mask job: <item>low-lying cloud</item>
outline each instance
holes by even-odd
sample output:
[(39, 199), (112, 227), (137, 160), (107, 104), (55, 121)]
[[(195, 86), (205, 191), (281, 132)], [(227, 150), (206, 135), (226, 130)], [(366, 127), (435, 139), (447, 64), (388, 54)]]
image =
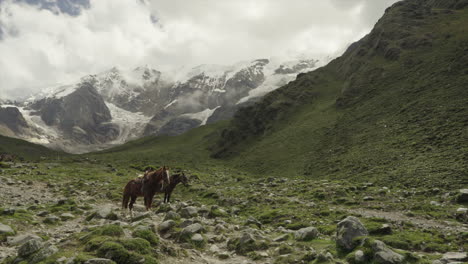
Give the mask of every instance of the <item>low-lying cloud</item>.
[(211, 64), (229, 64), (244, 60), (273, 57), (287, 60), (301, 57), (318, 58), (338, 55), (348, 45), (368, 32), (386, 8), (397, 0), (335, 0), (321, 1), (299, 0), (242, 0), (230, 1), (208, 0), (54, 0), (0, 0), (0, 98), (17, 98), (24, 97), (45, 87), (74, 81), (84, 75), (103, 71), (115, 66), (130, 69), (144, 64), (159, 69), (184, 65)]

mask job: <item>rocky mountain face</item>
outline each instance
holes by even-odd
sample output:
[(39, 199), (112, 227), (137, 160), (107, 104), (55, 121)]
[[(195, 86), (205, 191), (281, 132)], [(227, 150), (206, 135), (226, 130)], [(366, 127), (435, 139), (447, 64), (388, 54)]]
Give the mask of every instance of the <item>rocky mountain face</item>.
[(295, 79), (297, 74), (314, 69), (318, 64), (318, 60), (304, 60), (279, 63), (265, 59), (250, 61), (229, 66), (215, 65), (202, 65), (192, 68), (182, 68), (175, 71), (160, 71), (146, 67), (141, 67), (128, 71), (116, 68), (102, 73), (86, 76), (74, 84), (45, 89), (24, 102), (15, 104), (16, 114), (10, 113), (0, 120), (12, 126), (12, 117), (29, 129), (20, 129), (16, 127), (6, 134), (11, 135), (71, 152), (84, 152), (101, 149), (144, 136), (155, 135), (178, 135), (199, 126), (231, 118), (240, 107), (250, 104), (267, 93)]
[(0, 127), (4, 134), (9, 134), (22, 133), (28, 126), (26, 121), (19, 110), (17, 108), (9, 106), (10, 107), (0, 107)]
[(102, 97), (91, 83), (83, 82), (72, 93), (60, 98), (45, 98), (33, 103), (30, 108), (34, 110), (33, 115), (39, 115), (46, 125), (56, 127), (63, 132), (66, 137), (78, 142), (88, 144), (96, 144), (103, 143), (116, 138), (119, 134), (119, 130), (117, 126), (111, 123), (112, 117), (109, 109), (105, 103)]

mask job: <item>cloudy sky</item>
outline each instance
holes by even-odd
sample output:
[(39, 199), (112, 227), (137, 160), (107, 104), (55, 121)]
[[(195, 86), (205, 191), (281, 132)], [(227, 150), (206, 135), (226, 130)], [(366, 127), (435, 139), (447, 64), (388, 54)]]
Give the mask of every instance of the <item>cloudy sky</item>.
[(148, 65), (157, 69), (164, 69), (183, 65), (214, 64), (230, 64), (244, 60), (273, 57), (286, 60), (301, 58), (320, 58), (339, 55), (348, 45), (368, 33), (385, 9), (397, 0), (204, 0), (0, 0), (0, 98), (18, 98), (52, 85), (70, 83), (87, 74), (101, 72), (115, 66), (125, 68)]

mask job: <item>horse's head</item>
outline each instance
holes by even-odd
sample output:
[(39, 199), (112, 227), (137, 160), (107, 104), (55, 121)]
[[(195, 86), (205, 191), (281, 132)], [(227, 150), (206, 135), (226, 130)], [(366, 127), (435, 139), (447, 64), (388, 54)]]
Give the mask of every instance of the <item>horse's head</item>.
[(163, 177), (164, 181), (166, 181), (169, 185), (171, 181), (170, 180), (171, 176), (170, 178), (170, 171), (169, 167), (167, 167), (164, 165), (162, 169)]
[(187, 176), (182, 172), (179, 177), (180, 181), (184, 186), (188, 187), (189, 185), (189, 180)]

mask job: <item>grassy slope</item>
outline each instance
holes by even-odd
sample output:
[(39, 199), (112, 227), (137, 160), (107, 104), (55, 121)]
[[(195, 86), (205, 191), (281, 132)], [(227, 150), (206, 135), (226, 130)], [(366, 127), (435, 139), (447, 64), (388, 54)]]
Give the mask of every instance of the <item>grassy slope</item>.
[(2, 136), (0, 136), (0, 153), (8, 153), (17, 155), (20, 157), (28, 159), (38, 159), (41, 157), (55, 157), (57, 154), (64, 155), (64, 154), (49, 149), (43, 146), (37, 145), (23, 140)]
[[(392, 181), (399, 179), (403, 183), (425, 183), (429, 178), (438, 181), (444, 179), (459, 183), (466, 179), (468, 140), (467, 130), (468, 118), (467, 62), (468, 34), (464, 25), (468, 24), (468, 9), (454, 10), (448, 13), (435, 9), (430, 12), (408, 0), (390, 9), (376, 26), (372, 33), (348, 50), (344, 55), (318, 71), (299, 76), (298, 80), (268, 95), (262, 102), (239, 112), (215, 148), (215, 156), (227, 159), (241, 167), (260, 174), (294, 174), (346, 178), (357, 177), (366, 178), (375, 177)], [(396, 49), (400, 58), (395, 58), (391, 55)]]

